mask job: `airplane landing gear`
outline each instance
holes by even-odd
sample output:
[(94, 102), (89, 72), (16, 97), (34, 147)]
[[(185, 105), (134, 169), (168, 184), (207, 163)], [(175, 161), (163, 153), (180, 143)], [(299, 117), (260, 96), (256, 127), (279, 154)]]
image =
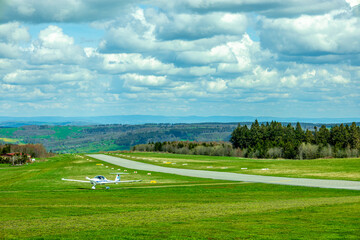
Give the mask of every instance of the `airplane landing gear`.
[(91, 189), (95, 189), (95, 185), (91, 187), (93, 188)]
[(106, 188), (107, 190), (111, 188), (107, 186)]

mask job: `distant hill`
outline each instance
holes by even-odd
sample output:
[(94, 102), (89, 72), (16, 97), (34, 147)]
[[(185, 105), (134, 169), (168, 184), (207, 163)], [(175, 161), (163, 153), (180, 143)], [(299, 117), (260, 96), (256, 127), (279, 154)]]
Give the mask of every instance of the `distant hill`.
[(30, 117), (0, 117), (0, 127), (19, 127), (29, 125), (53, 125), (64, 126), (68, 125), (83, 126), (89, 125), (112, 124), (132, 124), (163, 123), (224, 123), (253, 122), (256, 118), (260, 122), (274, 121), (283, 122), (321, 123), (325, 124), (338, 123), (343, 123), (360, 122), (360, 118), (287, 118), (271, 117), (263, 116), (265, 117), (243, 116), (170, 116), (148, 115), (119, 115), (115, 116), (105, 116), (83, 117), (70, 117), (52, 116)]
[[(44, 125), (27, 125), (23, 123), (25, 125), (13, 127), (0, 127), (0, 143), (40, 143), (44, 145), (47, 150), (60, 153), (89, 152), (120, 150), (129, 150), (131, 146), (152, 142), (177, 141), (228, 141), (233, 130), (237, 127), (238, 123), (182, 123), (173, 124), (169, 123), (147, 124), (113, 124), (91, 125), (71, 125), (71, 122), (61, 122), (61, 126), (55, 123)], [(319, 127), (323, 124), (303, 123), (301, 128), (313, 130), (315, 126)], [(241, 125), (252, 125), (251, 121), (246, 122), (242, 122)], [(327, 124), (326, 127), (331, 127), (335, 124)], [(43, 122), (26, 122), (29, 123), (45, 123)], [(283, 122), (282, 125), (287, 125), (287, 122)]]
[(91, 152), (117, 150), (129, 150), (131, 146), (150, 142), (177, 141), (228, 141), (230, 137), (231, 132), (236, 128), (237, 124), (231, 123), (202, 123), (200, 124), (141, 124), (136, 125), (118, 124), (78, 126), (27, 125), (21, 127), (11, 128), (6, 127), (0, 128), (0, 143), (11, 143), (15, 141), (26, 143), (40, 143), (44, 145), (48, 151), (63, 153), (82, 152)]

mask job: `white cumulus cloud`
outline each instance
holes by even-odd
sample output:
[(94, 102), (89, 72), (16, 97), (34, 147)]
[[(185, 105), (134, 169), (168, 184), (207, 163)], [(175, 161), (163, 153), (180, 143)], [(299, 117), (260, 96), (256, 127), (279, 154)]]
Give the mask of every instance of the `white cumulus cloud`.
[(85, 55), (84, 49), (74, 44), (74, 39), (71, 37), (63, 33), (62, 29), (57, 26), (51, 25), (39, 32), (38, 40), (34, 42), (32, 47), (30, 50), (30, 54), (32, 62), (36, 64), (59, 64), (63, 63), (67, 64), (72, 63), (78, 63), (84, 59)]
[(124, 86), (130, 86), (149, 87), (153, 87), (162, 86), (168, 83), (166, 76), (143, 75), (135, 74), (125, 74), (120, 76), (121, 79), (124, 80)]
[(312, 16), (304, 15), (297, 18), (285, 18), (273, 19), (263, 18), (262, 23), (261, 40), (262, 46), (266, 47), (274, 52), (279, 52), (286, 55), (300, 55), (313, 56), (331, 54), (343, 54), (360, 53), (360, 18), (349, 16), (341, 11), (335, 11), (324, 15)]

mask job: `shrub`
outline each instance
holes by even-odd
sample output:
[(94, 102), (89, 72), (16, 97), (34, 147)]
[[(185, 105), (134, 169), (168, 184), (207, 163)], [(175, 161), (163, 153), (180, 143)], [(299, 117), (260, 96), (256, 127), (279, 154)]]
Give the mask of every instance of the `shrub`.
[(257, 150), (251, 149), (253, 150), (248, 149), (247, 154), (246, 153), (247, 157), (252, 158), (259, 158), (260, 154), (260, 151), (256, 149)]
[(333, 151), (332, 147), (328, 144), (328, 145), (321, 148), (319, 152), (319, 157), (324, 158), (333, 157)]
[(211, 149), (211, 151), (210, 155), (213, 156), (224, 156), (225, 154), (224, 147), (220, 145), (216, 146)]
[(283, 153), (282, 152), (282, 148), (278, 147), (276, 147), (268, 149), (267, 153), (267, 157), (275, 159), (277, 158), (281, 158)]
[(308, 143), (301, 143), (299, 147), (299, 158), (302, 159), (313, 159), (318, 157), (318, 145), (316, 145)]
[(237, 148), (233, 150), (233, 156), (240, 157), (244, 157), (245, 148), (244, 150), (239, 149), (241, 148)]
[(208, 150), (207, 147), (203, 146), (198, 146), (194, 148), (193, 151), (194, 154), (197, 155), (208, 155), (207, 152), (208, 154)]

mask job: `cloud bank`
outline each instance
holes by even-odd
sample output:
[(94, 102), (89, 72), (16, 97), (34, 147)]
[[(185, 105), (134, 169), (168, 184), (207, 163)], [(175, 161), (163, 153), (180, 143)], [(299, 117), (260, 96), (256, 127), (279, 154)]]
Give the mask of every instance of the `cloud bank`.
[(33, 1), (17, 0), (4, 2), (0, 7), (3, 13), (0, 19), (0, 105), (1, 115), (29, 116), (36, 115), (62, 115), (66, 116), (131, 114), (162, 115), (243, 115), (289, 117), (360, 117), (360, 24), (359, 5), (354, 0), (310, 1), (251, 0), (225, 1), (216, 0), (150, 1), (83, 1), (79, 0), (55, 1)]

